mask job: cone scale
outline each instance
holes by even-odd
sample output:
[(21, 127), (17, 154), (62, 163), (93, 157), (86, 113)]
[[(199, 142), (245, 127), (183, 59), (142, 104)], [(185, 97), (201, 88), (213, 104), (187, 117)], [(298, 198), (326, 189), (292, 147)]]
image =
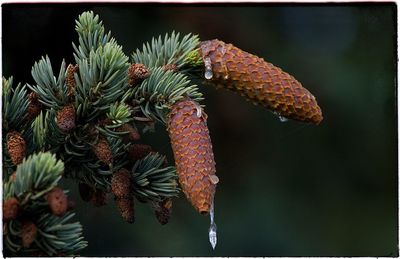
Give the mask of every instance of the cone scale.
[(204, 61), (206, 69), (205, 76), (209, 83), (217, 87), (227, 88), (245, 97), (255, 103), (263, 106), (282, 117), (299, 121), (319, 124), (323, 119), (321, 110), (316, 101), (315, 97), (306, 89), (292, 76), (272, 64), (267, 62), (263, 59), (242, 50), (234, 46), (215, 39), (215, 40), (204, 41), (200, 43), (200, 54)]

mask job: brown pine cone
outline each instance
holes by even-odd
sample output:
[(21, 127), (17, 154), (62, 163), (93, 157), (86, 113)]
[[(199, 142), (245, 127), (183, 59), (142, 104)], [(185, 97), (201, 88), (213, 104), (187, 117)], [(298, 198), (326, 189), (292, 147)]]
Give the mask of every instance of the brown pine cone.
[(117, 204), (122, 217), (125, 221), (129, 223), (133, 223), (134, 221), (134, 201), (132, 195), (131, 197), (125, 198), (120, 198), (116, 197), (115, 200)]
[(112, 164), (113, 162), (113, 156), (112, 151), (108, 142), (106, 138), (101, 136), (100, 136), (97, 143), (94, 145), (93, 145), (92, 149), (95, 154), (99, 160), (108, 165)]
[(142, 144), (132, 144), (128, 149), (128, 156), (131, 160), (136, 161), (142, 159), (147, 156), (147, 155), (153, 151), (152, 147), (148, 145)]
[(21, 135), (21, 134), (15, 131), (13, 131), (7, 134), (7, 144), (8, 154), (9, 154), (14, 165), (17, 165), (21, 163), (26, 155), (26, 145), (25, 141)]
[(42, 108), (42, 104), (39, 102), (37, 94), (35, 92), (31, 92), (28, 97), (29, 101), (29, 103), (27, 111), (27, 115), (26, 119), (29, 123), (30, 122), (40, 114)]
[(118, 198), (126, 198), (131, 196), (131, 178), (130, 173), (127, 169), (123, 168), (118, 171), (112, 174), (111, 186), (113, 194)]
[(174, 155), (177, 172), (179, 177), (179, 181), (183, 191), (188, 199), (197, 210), (202, 214), (208, 214), (214, 197), (216, 186), (215, 164), (211, 140), (206, 122), (207, 117), (198, 104), (189, 99), (185, 99), (174, 104), (168, 116), (167, 129), (169, 133), (172, 148)]
[(4, 221), (8, 221), (16, 218), (18, 214), (19, 210), (19, 203), (18, 201), (14, 196), (3, 201), (3, 219)]
[(70, 97), (72, 97), (74, 93), (74, 91), (76, 84), (74, 76), (74, 73), (78, 72), (79, 68), (77, 64), (75, 66), (71, 64), (69, 64), (67, 68), (66, 80), (66, 84), (68, 88), (67, 96)]
[(66, 212), (68, 208), (68, 201), (67, 197), (64, 192), (60, 187), (54, 187), (47, 195), (47, 201), (49, 205), (50, 209), (52, 213), (53, 214), (57, 216), (63, 216)]
[(150, 72), (146, 66), (142, 64), (138, 63), (134, 63), (133, 65), (132, 63), (128, 70), (128, 77), (129, 81), (128, 82), (129, 86), (133, 86), (139, 83), (148, 77), (149, 77), (150, 73)]
[(264, 106), (279, 115), (289, 119), (319, 124), (323, 119), (321, 110), (316, 101), (315, 97), (306, 89), (292, 76), (273, 65), (256, 56), (246, 52), (234, 46), (215, 39), (215, 40), (204, 41), (200, 43), (200, 53), (204, 61), (206, 66), (211, 66), (212, 70), (212, 78), (206, 81), (217, 87), (223, 87), (239, 93), (257, 104)]
[(129, 132), (125, 135), (123, 135), (123, 140), (125, 143), (129, 143), (131, 141), (136, 141), (140, 140), (140, 135), (137, 129), (132, 126), (131, 125), (126, 123), (119, 127), (117, 129), (118, 132)]
[(57, 124), (60, 130), (64, 132), (68, 132), (74, 128), (75, 128), (76, 124), (75, 123), (75, 118), (76, 116), (74, 107), (71, 103), (70, 105), (65, 106), (60, 110), (58, 111), (57, 116)]
[(178, 68), (176, 64), (167, 64), (163, 66), (163, 70), (165, 71), (169, 71), (176, 72), (178, 71)]
[(98, 207), (106, 205), (106, 192), (100, 189), (94, 189), (91, 199), (91, 203), (92, 202), (94, 206)]
[(36, 225), (32, 222), (30, 221), (28, 221), (23, 223), (21, 231), (21, 236), (23, 247), (28, 248), (32, 244), (35, 239), (37, 235), (37, 229)]
[(155, 214), (157, 219), (161, 225), (163, 225), (167, 224), (171, 216), (172, 212), (172, 199), (168, 198), (156, 204), (155, 209)]

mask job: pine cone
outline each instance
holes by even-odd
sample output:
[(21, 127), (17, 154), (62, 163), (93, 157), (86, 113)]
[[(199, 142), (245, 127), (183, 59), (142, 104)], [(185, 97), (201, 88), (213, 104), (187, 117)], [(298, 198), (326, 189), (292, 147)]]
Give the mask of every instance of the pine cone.
[(128, 149), (128, 155), (131, 160), (136, 161), (142, 159), (147, 156), (147, 155), (153, 151), (152, 147), (148, 145), (142, 144), (132, 144)]
[(67, 210), (68, 208), (68, 201), (67, 197), (64, 192), (60, 187), (54, 187), (47, 195), (47, 201), (49, 205), (51, 211), (54, 215), (59, 216), (63, 216)]
[(30, 221), (28, 221), (23, 223), (21, 231), (21, 236), (23, 247), (28, 248), (32, 244), (35, 239), (37, 235), (37, 229), (36, 225), (32, 222)]
[(133, 86), (139, 83), (148, 77), (149, 77), (150, 73), (151, 72), (147, 69), (145, 65), (137, 63), (134, 63), (133, 65), (132, 63), (128, 70), (128, 76), (129, 80), (128, 82), (129, 86)]
[(66, 80), (66, 84), (68, 88), (67, 96), (70, 97), (72, 97), (74, 93), (74, 91), (76, 84), (74, 76), (74, 73), (78, 72), (79, 68), (77, 64), (75, 66), (71, 64), (69, 64), (67, 68)]
[(68, 132), (74, 128), (75, 128), (76, 124), (75, 123), (75, 116), (76, 116), (74, 107), (71, 103), (70, 105), (65, 106), (60, 110), (58, 111), (57, 116), (57, 124), (60, 130), (64, 132)]
[(106, 205), (106, 192), (100, 189), (94, 189), (91, 199), (91, 201), (94, 205), (94, 206), (98, 207)]
[(167, 64), (163, 66), (163, 70), (165, 71), (169, 71), (176, 72), (178, 71), (178, 68), (176, 64)]
[(127, 169), (123, 168), (113, 174), (112, 176), (111, 185), (112, 191), (115, 196), (119, 198), (125, 198), (131, 196), (131, 178), (130, 173)]
[(323, 119), (321, 110), (316, 101), (314, 96), (306, 89), (292, 76), (271, 64), (256, 56), (241, 50), (231, 44), (227, 44), (218, 40), (200, 42), (200, 51), (206, 66), (211, 66), (213, 75), (208, 82), (218, 87), (224, 87), (241, 94), (255, 103), (262, 105), (283, 117), (300, 121), (319, 124)]
[(179, 181), (183, 191), (188, 199), (197, 210), (203, 214), (207, 214), (213, 201), (216, 187), (215, 177), (215, 164), (211, 141), (208, 128), (206, 122), (206, 116), (199, 105), (190, 99), (187, 99), (174, 104), (168, 116), (168, 130), (174, 155), (177, 172), (179, 177)]
[(3, 219), (4, 221), (8, 221), (16, 218), (18, 214), (19, 210), (19, 203), (18, 201), (14, 196), (3, 201)]
[(111, 165), (113, 162), (113, 156), (112, 151), (108, 142), (106, 138), (101, 136), (100, 136), (97, 143), (92, 147), (93, 151), (99, 160), (108, 165)]
[(14, 131), (7, 134), (7, 142), (8, 154), (9, 154), (14, 165), (17, 165), (21, 163), (26, 155), (26, 145), (25, 141), (21, 135), (21, 134), (15, 131)]
[(42, 104), (39, 102), (37, 94), (35, 92), (31, 92), (28, 97), (29, 101), (29, 103), (27, 111), (27, 115), (26, 119), (29, 123), (30, 122), (40, 114), (42, 108)]
[(163, 225), (167, 224), (171, 216), (172, 212), (172, 199), (168, 198), (158, 203), (155, 207), (155, 214), (157, 219), (161, 225)]
[(94, 192), (92, 188), (88, 185), (85, 183), (80, 182), (78, 186), (79, 190), (80, 197), (85, 201), (88, 202), (91, 200)]
[(129, 223), (133, 223), (134, 221), (134, 201), (132, 196), (131, 196), (127, 198), (120, 198), (116, 197), (115, 200), (117, 204), (122, 217), (125, 221)]
[(137, 129), (130, 125), (130, 124), (127, 123), (117, 128), (118, 133), (119, 132), (128, 132), (127, 134), (123, 136), (123, 140), (125, 143), (129, 143), (131, 141), (136, 141), (140, 140), (140, 135)]

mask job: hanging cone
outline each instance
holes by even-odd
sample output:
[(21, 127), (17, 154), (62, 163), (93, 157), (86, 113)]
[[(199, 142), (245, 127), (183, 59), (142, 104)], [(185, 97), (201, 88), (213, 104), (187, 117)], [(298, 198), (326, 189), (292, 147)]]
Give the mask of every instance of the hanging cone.
[(112, 151), (108, 142), (106, 138), (101, 136), (100, 136), (97, 143), (94, 145), (93, 145), (92, 149), (95, 154), (99, 160), (108, 165), (112, 164), (113, 162), (113, 156)]
[(128, 82), (129, 86), (133, 86), (136, 85), (148, 77), (149, 77), (150, 73), (150, 72), (146, 66), (142, 64), (138, 63), (134, 63), (133, 65), (132, 63), (128, 70), (128, 77), (129, 81)]
[(136, 161), (142, 159), (148, 155), (149, 153), (153, 152), (153, 150), (151, 146), (143, 144), (132, 144), (128, 149), (128, 156), (132, 161)]
[(18, 201), (14, 196), (3, 201), (3, 221), (8, 221), (16, 218), (18, 214), (19, 210), (19, 203)]
[(117, 172), (113, 174), (111, 184), (112, 191), (115, 197), (115, 200), (118, 206), (120, 212), (123, 219), (129, 223), (134, 223), (134, 202), (133, 197), (131, 194), (131, 187), (132, 189), (131, 181), (131, 177), (129, 171), (123, 168)]
[(167, 130), (168, 130), (174, 155), (177, 172), (179, 177), (179, 181), (183, 191), (188, 199), (192, 204), (200, 213), (204, 214), (208, 213), (215, 194), (216, 184), (214, 180), (216, 177), (215, 172), (216, 172), (211, 140), (206, 122), (206, 116), (199, 105), (190, 99), (187, 99), (174, 104), (168, 116)]
[(71, 64), (69, 64), (67, 68), (67, 72), (65, 81), (68, 88), (67, 95), (68, 97), (72, 97), (74, 93), (74, 91), (76, 84), (74, 76), (74, 73), (78, 72), (79, 67), (78, 67), (77, 63), (75, 66)]
[(57, 116), (57, 124), (60, 130), (64, 132), (68, 132), (72, 130), (76, 126), (75, 121), (75, 110), (73, 105), (71, 104), (66, 106), (65, 106), (60, 110), (58, 111)]
[(128, 143), (132, 141), (136, 141), (140, 140), (140, 135), (137, 129), (127, 123), (126, 123), (116, 129), (119, 132), (129, 132), (125, 135), (123, 135), (123, 141), (126, 143)]
[(31, 92), (28, 97), (29, 101), (29, 103), (27, 111), (27, 115), (26, 119), (29, 123), (30, 122), (40, 114), (42, 108), (42, 104), (39, 102), (37, 94), (35, 92)]
[(171, 216), (172, 212), (172, 199), (169, 198), (155, 204), (154, 208), (156, 217), (160, 224), (163, 225), (167, 224)]
[(68, 208), (68, 201), (67, 197), (64, 192), (60, 187), (54, 187), (47, 195), (47, 201), (49, 205), (50, 209), (52, 213), (53, 214), (57, 216), (63, 216), (66, 212)]
[(116, 202), (122, 217), (126, 222), (130, 223), (134, 223), (134, 202), (133, 198), (115, 198), (115, 200)]
[(209, 78), (208, 82), (218, 87), (223, 87), (239, 93), (255, 103), (264, 106), (279, 115), (289, 119), (319, 124), (323, 119), (321, 110), (316, 101), (314, 96), (306, 89), (292, 76), (271, 64), (256, 56), (241, 50), (231, 44), (227, 44), (219, 40), (209, 40), (200, 43), (200, 53), (203, 58), (206, 68), (206, 78)]
[(21, 134), (15, 131), (14, 131), (7, 134), (7, 144), (8, 154), (9, 154), (14, 165), (16, 165), (20, 164), (23, 160), (26, 154), (26, 145), (25, 141), (21, 135)]
[(31, 246), (37, 235), (37, 229), (36, 225), (32, 222), (30, 221), (26, 221), (28, 222), (24, 222), (21, 229), (21, 236), (23, 247), (27, 248)]

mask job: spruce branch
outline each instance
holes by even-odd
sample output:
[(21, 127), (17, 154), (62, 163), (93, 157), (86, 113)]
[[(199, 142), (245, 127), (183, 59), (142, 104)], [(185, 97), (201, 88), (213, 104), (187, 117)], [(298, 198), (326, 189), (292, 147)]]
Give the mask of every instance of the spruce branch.
[(8, 79), (3, 77), (3, 91), (2, 89), (3, 96), (2, 100), (3, 100), (2, 110), (3, 118), (3, 132), (6, 132), (10, 130), (21, 130), (24, 125), (28, 107), (29, 103), (27, 95), (27, 90), (25, 85), (18, 84), (16, 88), (13, 88), (13, 76)]

